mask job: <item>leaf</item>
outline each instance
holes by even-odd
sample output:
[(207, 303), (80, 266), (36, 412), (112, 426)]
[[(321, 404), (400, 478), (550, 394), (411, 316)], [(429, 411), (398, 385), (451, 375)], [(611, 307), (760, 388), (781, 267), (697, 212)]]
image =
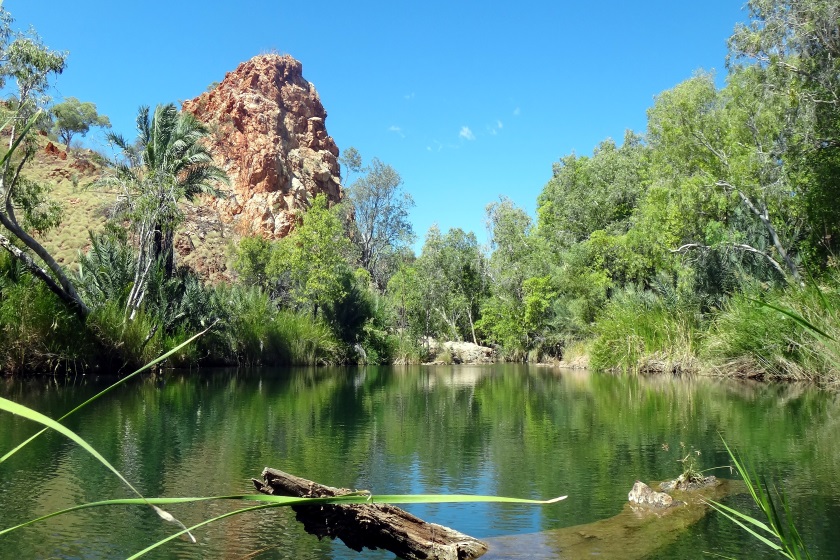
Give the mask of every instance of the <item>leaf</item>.
[(779, 307), (764, 301), (748, 298), (748, 300), (763, 306), (770, 308), (783, 314), (789, 317), (807, 329), (817, 333), (826, 338), (833, 341), (836, 341), (836, 339), (824, 331), (790, 309)]

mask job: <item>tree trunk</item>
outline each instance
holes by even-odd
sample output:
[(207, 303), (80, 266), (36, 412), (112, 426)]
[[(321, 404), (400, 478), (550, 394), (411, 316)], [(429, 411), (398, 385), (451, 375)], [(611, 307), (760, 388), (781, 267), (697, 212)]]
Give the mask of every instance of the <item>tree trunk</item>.
[(157, 223), (154, 228), (151, 257), (153, 262), (157, 263), (159, 259), (163, 259), (164, 276), (167, 280), (174, 276), (174, 231), (170, 229), (164, 230), (162, 223)]
[(762, 203), (762, 208), (760, 209), (739, 189), (725, 181), (717, 181), (717, 185), (726, 189), (734, 190), (742, 202), (760, 221), (770, 236), (771, 242), (785, 264), (790, 275), (797, 284), (802, 284), (801, 276), (796, 265), (784, 247), (778, 234), (770, 220), (766, 205)]
[(58, 281), (58, 283), (27, 254), (13, 245), (9, 239), (4, 236), (0, 235), (0, 243), (13, 257), (22, 262), (27, 269), (46, 284), (49, 289), (54, 293), (75, 312), (83, 322), (89, 313), (89, 309), (76, 291), (73, 285), (53, 257), (35, 240), (8, 218), (4, 213), (0, 212), (0, 223), (44, 261)]
[[(339, 538), (351, 549), (359, 551), (366, 547), (372, 549), (383, 548), (405, 559), (448, 560), (465, 560), (477, 558), (484, 554), (488, 548), (485, 543), (449, 528), (426, 522), (395, 506), (384, 504), (340, 504), (336, 505), (293, 506), (297, 519), (303, 523), (306, 531), (319, 537)], [(262, 473), (263, 481), (252, 479), (258, 491), (266, 494), (302, 497), (331, 497), (351, 493), (351, 490), (330, 487), (267, 467)]]

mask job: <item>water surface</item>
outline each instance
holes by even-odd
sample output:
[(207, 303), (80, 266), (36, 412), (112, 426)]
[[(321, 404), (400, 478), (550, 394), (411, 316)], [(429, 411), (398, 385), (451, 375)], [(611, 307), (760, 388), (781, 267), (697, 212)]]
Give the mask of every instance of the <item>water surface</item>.
[[(840, 558), (840, 397), (810, 386), (761, 384), (708, 379), (624, 378), (513, 365), (488, 366), (428, 366), (181, 372), (130, 382), (67, 420), (66, 424), (92, 444), (146, 496), (194, 496), (253, 492), (250, 480), (269, 465), (329, 485), (371, 490), (375, 493), (468, 493), (540, 498), (569, 494), (567, 501), (544, 507), (501, 505), (419, 505), (406, 508), (421, 517), (500, 544), (497, 550), (526, 550), (535, 558), (564, 557), (551, 531), (610, 518), (621, 511), (633, 481), (670, 479), (680, 473), (680, 460), (692, 452), (704, 469), (729, 463), (720, 436), (747, 455), (753, 464), (787, 491), (804, 537), (817, 557)], [(86, 453), (61, 436), (49, 433), (0, 466), (0, 529), (83, 501), (132, 496), (119, 480)], [(174, 531), (147, 508), (114, 507), (73, 513), (0, 538), (0, 558), (124, 558)], [(198, 545), (177, 540), (149, 558), (282, 558), (311, 559), (392, 558), (382, 551), (359, 553), (305, 534), (290, 513), (277, 509), (236, 516), (197, 531)], [(773, 557), (719, 516), (711, 513), (686, 530), (662, 536), (650, 558), (707, 558), (706, 551), (742, 558)], [(0, 394), (56, 418), (107, 385), (107, 380), (79, 378), (65, 382), (0, 380)], [(0, 412), (0, 452), (6, 451), (38, 429), (27, 421)], [(231, 504), (215, 503), (168, 508), (188, 525), (232, 509)], [(734, 496), (728, 503), (756, 514), (745, 496)], [(599, 558), (622, 557), (615, 549), (603, 549)]]

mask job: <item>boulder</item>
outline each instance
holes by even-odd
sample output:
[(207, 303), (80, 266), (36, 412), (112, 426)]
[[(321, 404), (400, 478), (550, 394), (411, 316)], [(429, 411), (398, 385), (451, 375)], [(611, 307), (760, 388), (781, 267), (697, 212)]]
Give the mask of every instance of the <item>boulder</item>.
[(656, 508), (667, 508), (673, 505), (673, 499), (670, 495), (663, 492), (657, 492), (641, 481), (636, 481), (628, 495), (628, 499), (631, 503), (648, 506)]

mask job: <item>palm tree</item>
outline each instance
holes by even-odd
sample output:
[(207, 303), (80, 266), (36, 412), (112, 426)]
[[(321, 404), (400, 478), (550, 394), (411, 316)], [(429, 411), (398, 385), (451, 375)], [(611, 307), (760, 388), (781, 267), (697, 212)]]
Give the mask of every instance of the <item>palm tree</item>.
[(127, 305), (133, 315), (145, 296), (146, 283), (151, 268), (159, 263), (163, 266), (165, 279), (174, 276), (174, 254), (173, 245), (174, 231), (182, 216), (178, 204), (184, 198), (191, 201), (201, 193), (219, 195), (217, 185), (228, 181), (226, 173), (213, 163), (210, 151), (203, 141), (208, 134), (208, 129), (191, 114), (178, 111), (174, 104), (157, 105), (150, 117), (149, 107), (140, 107), (137, 119), (138, 138), (131, 145), (122, 136), (110, 133), (108, 139), (122, 151), (124, 160), (115, 165), (116, 173), (109, 181), (119, 186), (122, 192), (118, 208), (119, 214), (130, 221), (139, 250), (135, 279)]

